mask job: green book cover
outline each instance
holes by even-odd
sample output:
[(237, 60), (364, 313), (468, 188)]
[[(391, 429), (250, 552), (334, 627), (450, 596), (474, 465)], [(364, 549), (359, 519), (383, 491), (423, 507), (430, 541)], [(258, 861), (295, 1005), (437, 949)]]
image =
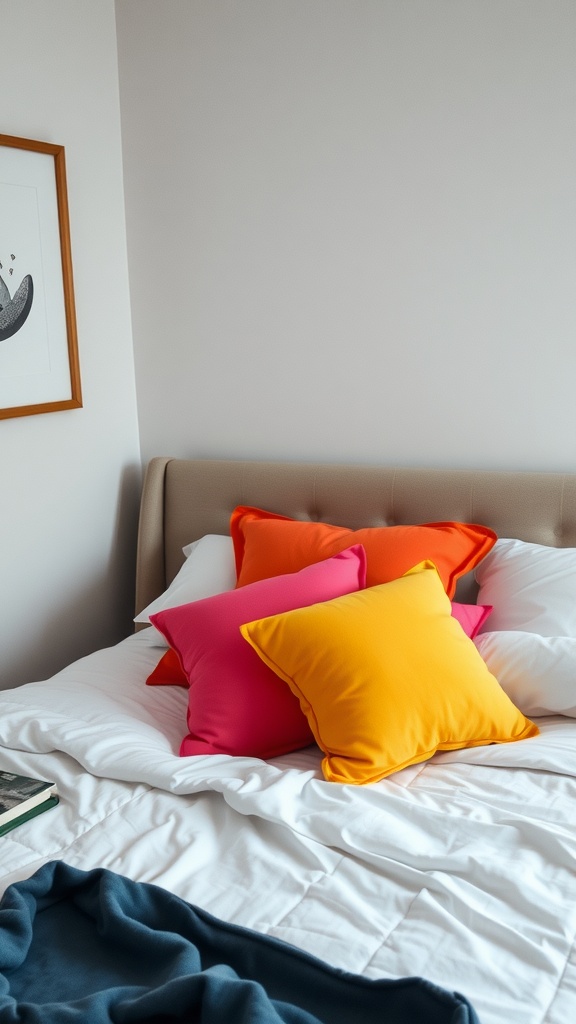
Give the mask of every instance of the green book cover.
[(56, 795), (56, 787), (54, 783), (43, 780), (21, 775), (5, 770), (0, 770), (0, 829), (14, 820), (21, 819), (23, 815), (37, 806), (44, 805), (48, 798)]
[(13, 818), (5, 824), (0, 824), (0, 836), (2, 836), (16, 827), (36, 816), (44, 811), (56, 806), (59, 802), (58, 796), (54, 795), (15, 818)]

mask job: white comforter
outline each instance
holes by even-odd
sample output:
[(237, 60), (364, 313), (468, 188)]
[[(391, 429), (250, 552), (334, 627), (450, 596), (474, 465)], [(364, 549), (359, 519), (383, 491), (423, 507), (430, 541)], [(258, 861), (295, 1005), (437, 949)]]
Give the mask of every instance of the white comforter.
[(151, 629), (81, 661), (47, 681), (0, 693), (0, 766), (58, 782), (61, 804), (1, 838), (2, 887), (28, 876), (47, 860), (57, 858), (84, 869), (100, 866), (164, 887), (220, 917), (284, 939), (334, 964), (371, 977), (420, 975), (469, 997), (483, 1024), (566, 1024), (576, 1017), (576, 721), (559, 717), (539, 720), (541, 737), (510, 744), (442, 754), (369, 787), (343, 786), (322, 781), (316, 747), (271, 762), (215, 756), (180, 758), (176, 755), (185, 725), (186, 692), (171, 687), (147, 688), (143, 682), (161, 656)]

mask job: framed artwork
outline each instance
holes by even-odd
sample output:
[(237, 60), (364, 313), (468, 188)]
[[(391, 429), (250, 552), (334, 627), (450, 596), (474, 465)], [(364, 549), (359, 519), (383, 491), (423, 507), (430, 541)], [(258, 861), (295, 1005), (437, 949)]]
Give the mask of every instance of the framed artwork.
[(69, 224), (64, 147), (0, 134), (0, 419), (78, 408), (82, 406)]

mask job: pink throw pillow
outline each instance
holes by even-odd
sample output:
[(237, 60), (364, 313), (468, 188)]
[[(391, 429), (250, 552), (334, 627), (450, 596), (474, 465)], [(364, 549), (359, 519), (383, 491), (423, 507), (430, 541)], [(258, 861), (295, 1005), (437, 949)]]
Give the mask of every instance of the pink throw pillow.
[(180, 755), (223, 754), (268, 758), (312, 744), (313, 737), (298, 700), (282, 680), (264, 664), (240, 633), (240, 626), (247, 622), (329, 600), (364, 588), (366, 581), (366, 555), (362, 545), (355, 545), (329, 558), (308, 566), (298, 572), (273, 577), (229, 591), (151, 615), (150, 619), (177, 654), (190, 685), (187, 719), (189, 732), (181, 744)]
[(478, 633), (494, 607), (490, 605), (463, 604), (456, 602), (452, 602), (452, 615), (460, 624), (469, 638), (473, 639)]

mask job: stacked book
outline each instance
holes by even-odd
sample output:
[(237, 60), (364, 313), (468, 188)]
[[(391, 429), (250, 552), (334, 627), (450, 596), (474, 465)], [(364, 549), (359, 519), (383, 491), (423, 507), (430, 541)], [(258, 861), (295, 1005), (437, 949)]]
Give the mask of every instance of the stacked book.
[(58, 802), (55, 784), (5, 771), (0, 771), (0, 836), (47, 809), (55, 806)]

